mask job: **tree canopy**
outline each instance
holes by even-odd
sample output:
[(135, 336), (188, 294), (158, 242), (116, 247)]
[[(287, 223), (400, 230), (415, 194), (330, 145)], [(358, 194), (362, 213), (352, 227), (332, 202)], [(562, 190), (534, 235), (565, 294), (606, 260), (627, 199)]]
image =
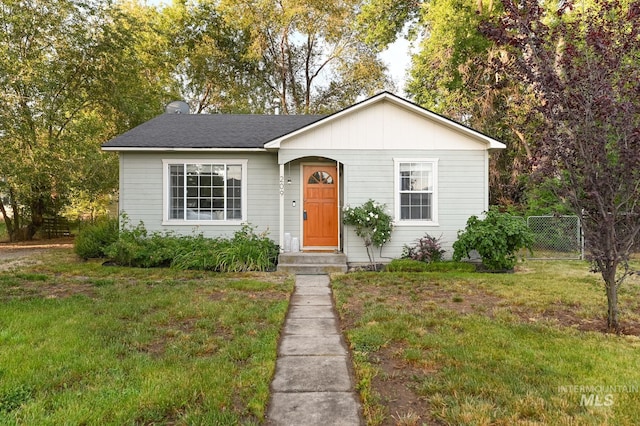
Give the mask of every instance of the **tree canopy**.
[(156, 100), (143, 77), (140, 63), (129, 52), (135, 44), (135, 34), (129, 30), (134, 27), (116, 7), (89, 2), (32, 0), (7, 0), (0, 4), (0, 85), (0, 97), (3, 107), (0, 111), (0, 191), (7, 196), (14, 215), (7, 215), (8, 206), (0, 205), (10, 237), (31, 238), (39, 227), (45, 214), (56, 213), (75, 194), (95, 194), (113, 190), (115, 185), (114, 158), (100, 153), (98, 142), (150, 117), (147, 110)]
[(540, 144), (536, 153), (536, 167), (541, 172), (557, 181), (557, 196), (566, 199), (576, 214), (581, 216), (588, 251), (597, 269), (604, 279), (608, 301), (608, 329), (618, 331), (617, 289), (628, 273), (627, 261), (640, 231), (640, 65), (640, 3), (611, 0), (595, 0), (592, 6), (575, 7), (571, 2), (564, 2), (557, 12), (558, 20), (550, 20), (544, 8), (535, 0), (518, 1), (504, 0), (505, 15), (483, 26), (483, 32), (510, 53), (509, 70), (519, 77), (538, 96), (537, 111), (543, 118), (543, 125), (539, 129)]
[(376, 50), (362, 42), (357, 31), (350, 23), (356, 17), (357, 1), (323, 2), (308, 0), (269, 1), (265, 0), (221, 1), (204, 0), (189, 2), (179, 0), (158, 8), (130, 0), (110, 2), (67, 0), (6, 0), (0, 4), (0, 100), (3, 104), (0, 115), (0, 210), (11, 239), (33, 238), (46, 215), (57, 214), (70, 205), (90, 206), (114, 193), (117, 187), (116, 156), (99, 151), (103, 142), (160, 113), (170, 100), (185, 99), (195, 112), (271, 113), (278, 104), (282, 113), (329, 112), (353, 102), (360, 96), (371, 94), (390, 85)]

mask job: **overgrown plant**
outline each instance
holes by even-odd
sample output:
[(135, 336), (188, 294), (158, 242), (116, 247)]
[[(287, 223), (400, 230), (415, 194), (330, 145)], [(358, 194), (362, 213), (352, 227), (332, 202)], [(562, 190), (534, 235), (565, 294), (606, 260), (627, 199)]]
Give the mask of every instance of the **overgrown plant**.
[(142, 267), (169, 267), (186, 270), (191, 269), (221, 272), (265, 271), (274, 269), (280, 248), (268, 236), (268, 231), (257, 234), (250, 225), (244, 225), (230, 238), (206, 238), (202, 235), (180, 236), (170, 233), (148, 233), (142, 222), (130, 228), (125, 215), (119, 239), (105, 250), (107, 255), (114, 263), (125, 266)]
[(374, 246), (380, 248), (390, 240), (393, 227), (393, 221), (391, 216), (385, 210), (385, 204), (377, 203), (370, 199), (361, 206), (357, 207), (346, 206), (343, 210), (343, 223), (349, 226), (353, 226), (356, 235), (362, 238), (371, 264), (375, 264)]
[(442, 248), (441, 241), (441, 237), (436, 238), (426, 234), (417, 240), (413, 246), (406, 245), (403, 247), (402, 258), (415, 260), (428, 263), (441, 261), (445, 252)]
[(117, 241), (119, 232), (118, 227), (118, 219), (106, 218), (84, 227), (79, 232), (74, 241), (74, 249), (77, 255), (84, 259), (105, 257), (105, 251), (108, 246)]
[(257, 234), (255, 228), (245, 224), (240, 230), (236, 231), (233, 237), (229, 239), (222, 238), (214, 239), (207, 239), (201, 236), (191, 238), (190, 245), (185, 245), (175, 257), (171, 264), (171, 268), (184, 269), (198, 269), (225, 272), (265, 271), (271, 270), (276, 266), (279, 248), (268, 236), (268, 231)]
[(458, 233), (458, 239), (453, 245), (454, 252), (453, 260), (458, 261), (469, 256), (471, 251), (476, 250), (482, 259), (482, 263), (488, 270), (496, 271), (513, 269), (518, 260), (518, 252), (525, 247), (530, 250), (534, 240), (533, 235), (523, 219), (507, 213), (500, 213), (497, 208), (493, 207), (485, 215), (485, 219), (480, 219), (474, 215), (468, 219), (465, 230)]

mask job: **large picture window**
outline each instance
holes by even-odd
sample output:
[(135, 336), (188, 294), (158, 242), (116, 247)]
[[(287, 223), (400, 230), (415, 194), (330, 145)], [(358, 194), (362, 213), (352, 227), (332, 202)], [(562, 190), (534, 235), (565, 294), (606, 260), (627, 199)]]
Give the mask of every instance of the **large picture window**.
[(433, 159), (395, 159), (396, 199), (396, 217), (400, 225), (403, 222), (429, 222), (433, 223), (437, 222), (437, 160)]
[(244, 220), (245, 205), (246, 161), (212, 162), (181, 162), (165, 160), (165, 169), (167, 186), (166, 191), (167, 197), (166, 208), (168, 221), (240, 221)]

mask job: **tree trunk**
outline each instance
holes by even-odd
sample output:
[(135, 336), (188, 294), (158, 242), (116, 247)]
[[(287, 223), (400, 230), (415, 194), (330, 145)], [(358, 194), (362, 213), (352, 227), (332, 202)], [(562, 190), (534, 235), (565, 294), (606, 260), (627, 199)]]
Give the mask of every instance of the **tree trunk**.
[(615, 284), (612, 286), (607, 286), (606, 292), (607, 294), (608, 307), (607, 326), (608, 331), (618, 333), (620, 329), (618, 318), (618, 309), (617, 305), (618, 301), (617, 290)]
[(36, 233), (41, 227), (44, 221), (44, 217), (46, 208), (46, 203), (42, 196), (38, 196), (31, 204), (31, 221), (27, 227), (25, 235), (25, 239), (32, 240)]
[(608, 305), (607, 318), (607, 331), (618, 333), (620, 330), (618, 315), (618, 299), (617, 290), (618, 288), (615, 277), (617, 268), (610, 268), (602, 269), (602, 274), (605, 284)]
[(3, 219), (9, 239), (10, 242), (13, 242), (13, 235), (14, 233), (12, 220), (9, 218), (4, 205), (1, 199), (0, 200), (0, 211), (2, 214)]

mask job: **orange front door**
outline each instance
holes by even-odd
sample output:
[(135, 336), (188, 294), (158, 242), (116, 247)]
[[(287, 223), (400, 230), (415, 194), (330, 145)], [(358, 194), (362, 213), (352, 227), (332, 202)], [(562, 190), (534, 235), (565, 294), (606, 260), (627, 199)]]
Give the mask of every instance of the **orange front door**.
[(304, 195), (303, 247), (319, 247), (332, 248), (338, 246), (338, 187), (337, 170), (335, 165), (315, 165), (311, 166), (305, 165), (303, 169)]

